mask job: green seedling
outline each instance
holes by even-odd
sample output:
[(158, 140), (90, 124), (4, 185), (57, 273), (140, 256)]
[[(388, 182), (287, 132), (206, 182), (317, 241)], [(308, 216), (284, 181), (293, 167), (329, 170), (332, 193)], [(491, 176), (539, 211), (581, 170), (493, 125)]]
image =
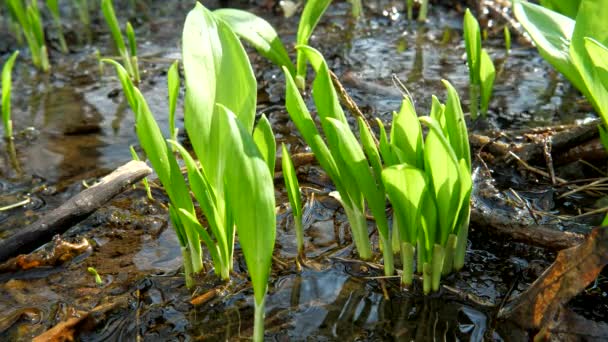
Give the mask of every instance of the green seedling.
[(302, 259), (305, 257), (304, 251), (303, 228), (302, 221), (303, 217), (300, 188), (295, 168), (285, 145), (282, 143), (282, 166), (283, 176), (288, 196), (294, 219), (296, 232), (297, 248), (298, 257)]
[(369, 241), (365, 207), (366, 200), (376, 220), (384, 253), (385, 274), (393, 275), (393, 256), (389, 230), (385, 212), (385, 197), (381, 179), (379, 154), (366, 125), (359, 121), (360, 132), (363, 147), (359, 144), (349, 127), (332, 83), (327, 65), (321, 54), (316, 50), (302, 45), (298, 49), (305, 54), (316, 72), (316, 77), (313, 83), (314, 100), (320, 119), (325, 141), (317, 128), (299, 92), (295, 81), (286, 68), (284, 68), (286, 79), (286, 107), (292, 119), (306, 142), (310, 146), (321, 166), (328, 174), (338, 191), (341, 202), (351, 227), (353, 239), (360, 258), (366, 260), (371, 258), (371, 245)]
[(47, 50), (45, 43), (45, 37), (40, 12), (38, 8), (38, 4), (36, 0), (32, 0), (24, 6), (22, 0), (7, 0), (9, 8), (13, 16), (17, 19), (28, 44), (34, 66), (45, 72), (49, 71), (50, 67)]
[[(213, 262), (215, 273), (227, 281), (232, 270), (235, 240), (237, 233), (253, 285), (255, 301), (254, 341), (263, 341), (264, 303), (274, 246), (276, 223), (273, 178), (271, 174), (274, 164), (276, 144), (268, 121), (264, 116), (254, 129), (257, 84), (246, 53), (236, 36), (225, 23), (198, 3), (186, 18), (183, 34), (183, 60), (186, 87), (185, 128), (199, 161), (200, 166), (182, 145), (173, 140), (165, 141), (141, 93), (133, 84), (124, 68), (118, 63), (111, 61), (117, 70), (128, 102), (136, 113), (136, 127), (140, 142), (170, 199), (170, 217), (181, 244), (188, 288), (194, 286), (192, 274), (203, 271), (201, 241), (206, 245)], [(188, 188), (168, 144), (174, 147), (184, 159), (190, 184)], [(194, 211), (191, 190), (205, 216), (209, 228), (204, 228)]]
[(486, 117), (492, 92), (493, 85), (496, 73), (494, 65), (486, 50), (481, 47), (481, 36), (478, 22), (467, 8), (464, 18), (464, 31), (465, 45), (467, 56), (467, 65), (469, 69), (469, 73), (470, 87), (469, 91), (470, 99), (470, 113), (473, 120), (477, 118), (479, 107), (481, 107), (481, 114)]
[(16, 59), (19, 54), (19, 51), (15, 51), (6, 61), (2, 69), (2, 114), (2, 118), (4, 126), (4, 135), (6, 139), (12, 139), (13, 135), (13, 130), (11, 116), (11, 103), (12, 81), (12, 72), (14, 65)]
[[(542, 57), (561, 73), (578, 89), (582, 92), (602, 119), (604, 127), (600, 127), (600, 132), (603, 137), (604, 146), (608, 149), (608, 140), (605, 128), (608, 123), (608, 89), (604, 84), (606, 76), (594, 62), (600, 62), (600, 60), (591, 56), (588, 47), (594, 45), (608, 46), (608, 33), (603, 24), (603, 20), (608, 17), (608, 8), (602, 1), (582, 0), (578, 9), (575, 20), (537, 5), (525, 2), (518, 1), (514, 3), (514, 13), (516, 17), (534, 41)], [(586, 37), (592, 38), (595, 42), (590, 42)]]
[(351, 10), (352, 16), (356, 19), (360, 18), (362, 14), (363, 11), (362, 0), (349, 0), (349, 1), (351, 4)]
[(117, 50), (123, 62), (125, 68), (132, 79), (137, 83), (139, 83), (140, 79), (139, 71), (137, 62), (136, 47), (134, 32), (130, 24), (127, 22), (126, 29), (129, 45), (129, 49), (127, 49), (113, 6), (112, 0), (102, 0), (101, 7), (103, 14), (109, 28)]
[(418, 20), (419, 22), (423, 22), (427, 20), (428, 8), (428, 0), (421, 0), (420, 8), (419, 11)]
[(91, 267), (88, 267), (87, 270), (90, 274), (94, 276), (95, 281), (96, 285), (100, 286), (103, 285), (103, 281), (101, 277), (95, 268)]
[[(149, 200), (154, 200), (154, 198), (153, 198), (147, 177), (144, 177), (143, 181), (142, 179), (142, 184), (143, 184), (146, 191), (147, 196)], [(130, 148), (130, 150), (133, 160), (140, 161), (140, 159), (137, 153), (132, 145), (128, 148)]]
[(61, 18), (59, 8), (58, 0), (46, 0), (46, 3), (49, 10), (53, 19), (53, 21), (57, 29), (59, 42), (60, 42), (60, 46), (63, 53), (68, 53), (69, 51), (65, 39), (61, 22)]

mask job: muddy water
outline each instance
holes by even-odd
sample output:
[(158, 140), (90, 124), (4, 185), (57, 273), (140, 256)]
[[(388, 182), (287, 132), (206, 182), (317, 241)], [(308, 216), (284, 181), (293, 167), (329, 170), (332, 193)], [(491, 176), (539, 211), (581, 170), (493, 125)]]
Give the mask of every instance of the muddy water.
[[(496, 241), (473, 230), (465, 270), (446, 279), (446, 284), (478, 296), (478, 300), (465, 299), (448, 290), (426, 298), (399, 288), (395, 279), (379, 280), (381, 272), (371, 265), (348, 261), (354, 257), (345, 217), (337, 202), (326, 195), (332, 187), (315, 166), (300, 169), (307, 195), (316, 192), (315, 200), (307, 210), (306, 241), (309, 264), (300, 274), (294, 270), (295, 239), (285, 194), (281, 192), (276, 258), (267, 301), (267, 336), (279, 340), (391, 339), (448, 340), (520, 339), (522, 332), (494, 320), (495, 308), (510, 290), (521, 291), (538, 275), (529, 269), (544, 269), (553, 256), (545, 251), (506, 241)], [(176, 237), (168, 222), (162, 190), (154, 188), (155, 202), (148, 202), (141, 187), (126, 192), (66, 233), (64, 238), (76, 241), (86, 237), (92, 246), (85, 253), (61, 265), (0, 275), (1, 339), (29, 340), (61, 321), (108, 303), (122, 303), (79, 333), (82, 340), (132, 339), (239, 339), (250, 335), (253, 315), (251, 290), (242, 276), (242, 258), (237, 258), (236, 274), (231, 284), (221, 284), (211, 274), (201, 281), (200, 293), (219, 288), (219, 294), (204, 305), (193, 306), (179, 270), (181, 258)], [(104, 55), (112, 55), (111, 43), (103, 25), (94, 30), (92, 45), (77, 45), (67, 57), (53, 51), (51, 76), (37, 73), (21, 57), (14, 71), (13, 119), (17, 137), (13, 147), (0, 140), (0, 207), (29, 198), (29, 203), (0, 214), (0, 236), (6, 236), (62, 203), (89, 183), (130, 159), (129, 145), (137, 145), (133, 116), (122, 96), (120, 86), (109, 67), (101, 74), (94, 53), (98, 47)], [(428, 112), (432, 93), (442, 97), (441, 78), (450, 80), (466, 100), (468, 81), (461, 31), (461, 12), (451, 8), (433, 8), (428, 25), (412, 24), (403, 18), (402, 2), (371, 1), (364, 19), (357, 23), (350, 18), (348, 3), (334, 3), (310, 43), (322, 52), (366, 114), (390, 122), (390, 113), (399, 107), (401, 95), (390, 79), (395, 74), (408, 88), (420, 113)], [(575, 91), (530, 48), (516, 45), (507, 58), (499, 35), (494, 35), (486, 44), (499, 72), (488, 120), (475, 129), (515, 128), (574, 122), (591, 116)], [(164, 132), (168, 132), (165, 70), (179, 55), (179, 36), (188, 6), (177, 5), (170, 11), (164, 2), (151, 1), (139, 8), (136, 23), (143, 80), (140, 86)], [(305, 149), (283, 107), (284, 81), (278, 69), (251, 52), (260, 88), (258, 108), (270, 118), (279, 142), (284, 141), (296, 152)], [(291, 45), (294, 40), (297, 18), (285, 19), (255, 5), (239, 2), (232, 5), (249, 9), (269, 19)], [(94, 267), (102, 277), (103, 285), (96, 286), (86, 267)], [(122, 19), (135, 16), (126, 8)], [(178, 128), (182, 128), (182, 113), (178, 113)]]

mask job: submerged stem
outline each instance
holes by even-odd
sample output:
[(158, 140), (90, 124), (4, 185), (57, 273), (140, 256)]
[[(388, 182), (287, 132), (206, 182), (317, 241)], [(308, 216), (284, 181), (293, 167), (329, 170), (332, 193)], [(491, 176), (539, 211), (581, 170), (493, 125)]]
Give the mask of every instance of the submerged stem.
[(192, 273), (193, 275), (192, 269), (191, 254), (188, 248), (189, 247), (181, 247), (181, 249), (183, 260), (184, 269), (186, 285), (188, 289), (191, 289), (194, 285), (194, 281), (192, 277)]

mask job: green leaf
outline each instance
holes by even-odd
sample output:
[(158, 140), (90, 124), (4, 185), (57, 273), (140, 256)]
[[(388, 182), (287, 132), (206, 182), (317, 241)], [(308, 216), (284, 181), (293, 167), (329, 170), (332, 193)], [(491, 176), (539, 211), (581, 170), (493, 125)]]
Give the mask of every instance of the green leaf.
[(572, 35), (572, 39), (569, 51), (573, 62), (580, 74), (590, 95), (586, 96), (603, 119), (604, 123), (608, 122), (608, 91), (602, 84), (601, 77), (590, 56), (587, 52), (585, 44), (585, 37), (593, 38), (597, 42), (605, 46), (608, 46), (608, 32), (604, 21), (608, 16), (608, 5), (605, 1), (593, 0), (583, 0), (580, 5), (576, 19), (576, 23)]
[(113, 5), (112, 0), (101, 0), (101, 8), (105, 19), (110, 29), (111, 34), (113, 38), (116, 48), (118, 52), (123, 58), (128, 55), (127, 50), (120, 28), (114, 9)]
[(421, 117), (419, 120), (430, 128), (426, 138), (424, 154), (425, 160), (425, 169), (429, 177), (430, 188), (436, 200), (439, 225), (439, 237), (436, 241), (441, 245), (445, 245), (449, 234), (453, 232), (458, 216), (458, 211), (460, 196), (460, 168), (454, 151), (450, 145), (447, 139), (443, 134), (439, 124), (433, 119), (429, 117)]
[(295, 77), (295, 68), (289, 57), (287, 52), (277, 33), (271, 25), (264, 19), (246, 11), (235, 9), (219, 9), (212, 12), (215, 16), (225, 21), (238, 36), (247, 41), (263, 56), (267, 58), (280, 67), (285, 66)]
[(480, 70), (480, 76), (481, 98), (481, 110), (483, 115), (486, 115), (488, 110), (489, 104), (491, 97), (495, 75), (496, 74), (494, 65), (489, 55), (485, 49), (481, 49)]
[(382, 122), (379, 118), (375, 118), (378, 125), (380, 132), (379, 147), (382, 158), (384, 160), (384, 164), (388, 166), (397, 164), (398, 162), (396, 156), (394, 156), (391, 145), (390, 145), (384, 124)]
[(378, 186), (375, 178), (371, 172), (369, 164), (359, 143), (347, 124), (333, 118), (326, 118), (333, 131), (327, 133), (334, 135), (341, 143), (339, 147), (340, 154), (345, 162), (349, 172), (355, 180), (358, 187), (363, 194), (374, 217), (380, 233), (387, 241), (389, 236), (388, 225), (385, 210), (385, 196), (382, 187)]
[(114, 66), (116, 70), (119, 79), (123, 88), (123, 92), (132, 110), (136, 113), (137, 107), (136, 99), (134, 93), (134, 86), (126, 69), (119, 63), (114, 60), (110, 59), (101, 59), (100, 62), (110, 64)]
[(276, 143), (275, 139), (270, 122), (268, 120), (263, 114), (254, 130), (253, 135), (253, 139), (257, 146), (263, 158), (267, 163), (270, 174), (274, 175), (275, 166), (276, 150)]
[(424, 164), (423, 153), (423, 143), (421, 127), (414, 107), (410, 99), (406, 97), (403, 100), (401, 108), (399, 113), (393, 113), (393, 121), (391, 131), (391, 145), (395, 148), (402, 152), (398, 162), (402, 163), (406, 163), (419, 168), (422, 168)]
[(244, 126), (228, 108), (218, 105), (219, 109), (218, 114), (220, 131), (228, 134), (224, 136), (228, 153), (228, 167), (226, 168), (225, 179), (228, 196), (230, 200), (230, 209), (233, 214), (241, 246), (253, 285), (256, 304), (263, 303), (269, 277), (276, 232), (275, 201), (273, 179), (268, 171), (268, 167), (257, 148), (248, 128)]
[(211, 166), (219, 165), (222, 155), (217, 152), (216, 136), (221, 135), (212, 129), (212, 121), (218, 110), (215, 104), (221, 103), (235, 113), (246, 129), (251, 132), (253, 128), (257, 95), (256, 81), (246, 53), (237, 37), (223, 21), (217, 21), (209, 11), (198, 2), (187, 16), (183, 32), (183, 62), (185, 74), (186, 93), (185, 106), (185, 126), (194, 149), (202, 164), (209, 167), (206, 172), (214, 188), (223, 187), (220, 169)]
[(4, 133), (5, 137), (10, 138), (12, 137), (11, 103), (12, 81), (12, 72), (14, 65), (16, 59), (20, 52), (17, 49), (6, 61), (2, 69), (2, 102), (1, 100), (2, 108), (2, 117), (4, 125)]
[[(298, 45), (307, 45), (310, 37), (320, 19), (330, 4), (332, 0), (308, 0), (303, 10), (299, 23), (296, 41)], [(297, 50), (297, 76), (305, 79), (307, 58), (311, 57), (305, 54), (303, 50)]]
[(574, 64), (569, 52), (570, 42), (575, 26), (575, 21), (565, 16), (534, 4), (517, 0), (514, 4), (513, 9), (515, 16), (534, 41), (542, 57), (561, 73), (565, 75), (587, 98), (589, 92), (583, 80)]
[(282, 144), (282, 170), (286, 188), (288, 196), (294, 217), (297, 219), (302, 217), (302, 207), (300, 189), (296, 171), (285, 144)]
[(379, 187), (381, 192), (384, 192), (383, 184), (382, 179), (382, 164), (379, 152), (374, 139), (373, 134), (369, 129), (367, 125), (362, 118), (358, 117), (357, 120), (359, 128), (361, 142), (364, 151), (373, 169), (376, 182)]
[(127, 37), (129, 48), (129, 52), (130, 56), (134, 57), (137, 56), (137, 48), (135, 34), (134, 29), (128, 20), (125, 28), (125, 32)]
[(562, 0), (540, 0), (539, 2), (543, 7), (547, 8), (574, 19), (577, 15), (578, 10), (581, 0), (570, 0), (566, 1)]
[(479, 25), (475, 17), (471, 13), (468, 7), (465, 12), (464, 21), (464, 30), (465, 46), (467, 57), (467, 63), (469, 71), (469, 75), (471, 84), (479, 84), (480, 80), (479, 77), (481, 53), (481, 38)]
[(442, 129), (443, 134), (448, 138), (449, 143), (455, 154), (456, 160), (464, 158), (470, 168), (471, 162), (470, 149), (468, 137), (468, 132), (458, 93), (452, 85), (446, 80), (442, 80), (442, 82), (446, 88), (448, 94), (445, 106), (443, 112), (443, 116), (445, 119), (445, 128)]
[(179, 73), (178, 72), (179, 62), (176, 60), (171, 66), (168, 71), (167, 77), (168, 87), (169, 109), (169, 119), (170, 133), (171, 139), (176, 140), (177, 138), (177, 131), (175, 123), (175, 116), (177, 104), (177, 100), (179, 95), (180, 83)]
[(427, 181), (426, 176), (423, 171), (413, 166), (405, 164), (400, 164), (386, 168), (382, 173), (382, 178), (389, 198), (393, 207), (399, 230), (399, 235), (404, 242), (415, 244), (419, 233), (418, 230), (421, 223), (420, 216), (422, 210), (424, 197), (427, 190)]
[(586, 36), (585, 41), (585, 47), (594, 66), (595, 66), (597, 75), (599, 81), (603, 84), (604, 88), (608, 90), (608, 49), (606, 46), (594, 39)]

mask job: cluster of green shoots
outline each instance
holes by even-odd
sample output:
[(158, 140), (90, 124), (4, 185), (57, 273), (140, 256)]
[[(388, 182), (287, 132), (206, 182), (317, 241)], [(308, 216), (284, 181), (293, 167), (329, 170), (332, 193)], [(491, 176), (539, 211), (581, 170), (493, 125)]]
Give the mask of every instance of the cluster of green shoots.
[[(119, 63), (109, 60), (116, 68), (127, 99), (136, 116), (136, 129), (140, 142), (170, 199), (170, 218), (182, 248), (187, 287), (194, 287), (193, 275), (204, 271), (201, 241), (205, 244), (212, 259), (215, 273), (225, 280), (229, 279), (233, 266), (234, 245), (237, 233), (254, 289), (255, 305), (254, 340), (261, 341), (263, 337), (264, 302), (274, 246), (276, 223), (273, 179), (276, 145), (270, 124), (264, 116), (254, 129), (254, 123), (257, 100), (257, 84), (246, 53), (237, 37), (224, 21), (198, 3), (187, 16), (182, 37), (186, 93), (185, 106), (185, 128), (199, 163), (174, 139), (165, 140), (141, 93), (134, 85), (125, 69)], [(176, 66), (169, 76), (171, 111), (174, 111), (179, 86)], [(181, 174), (173, 149), (180, 153), (186, 165), (189, 185)], [(205, 218), (207, 228), (203, 227), (203, 221), (198, 217), (190, 193), (194, 196)], [(171, 137), (175, 137), (176, 132), (172, 124)]]
[(38, 7), (38, 1), (34, 0), (27, 1), (24, 5), (23, 0), (6, 0), (9, 10), (10, 15), (19, 25), (29, 47), (33, 65), (46, 73), (50, 68), (47, 47), (45, 43), (45, 36), (40, 11)]
[[(470, 98), (470, 115), (473, 120), (477, 119), (479, 107), (481, 107), (481, 114), (486, 117), (492, 92), (493, 85), (496, 73), (494, 65), (487, 51), (481, 47), (481, 36), (479, 24), (475, 17), (471, 13), (467, 8), (464, 18), (464, 35), (470, 84), (469, 92)], [(510, 47), (510, 35), (505, 34), (505, 39), (508, 51)], [(506, 32), (509, 32), (507, 28)]]
[(514, 5), (515, 16), (535, 42), (541, 56), (568, 79), (574, 86), (580, 90), (593, 106), (602, 119), (604, 125), (600, 127), (600, 136), (603, 144), (608, 150), (608, 133), (606, 129), (608, 122), (608, 32), (605, 28), (604, 20), (608, 17), (608, 7), (603, 1), (581, 0), (580, 5), (570, 9), (562, 8), (563, 12), (575, 18), (569, 17), (540, 6), (526, 2), (516, 1)]
[(130, 22), (127, 22), (125, 28), (125, 34), (127, 38), (128, 46), (128, 50), (113, 7), (112, 0), (102, 0), (101, 7), (103, 14), (109, 28), (117, 50), (127, 72), (136, 83), (139, 83), (140, 77), (137, 54), (137, 48), (134, 30)]
[[(444, 81), (448, 94), (447, 104), (443, 105), (434, 97), (430, 116), (418, 118), (410, 99), (405, 99), (400, 112), (394, 115), (390, 139), (381, 123), (379, 143), (363, 118), (357, 120), (361, 144), (349, 127), (332, 83), (326, 63), (319, 52), (309, 47), (301, 47), (317, 74), (313, 84), (313, 96), (323, 134), (317, 128), (287, 68), (284, 69), (286, 80), (286, 107), (292, 119), (321, 166), (327, 173), (338, 190), (340, 200), (350, 223), (353, 238), (360, 258), (370, 260), (372, 253), (366, 218), (366, 202), (375, 220), (383, 253), (385, 275), (394, 275), (393, 251), (391, 234), (396, 235), (404, 267), (402, 281), (406, 286), (412, 283), (415, 251), (417, 251), (418, 271), (423, 274), (425, 293), (438, 289), (441, 275), (463, 268), (469, 219), (469, 203), (472, 184), (468, 136), (458, 94), (448, 82)], [(386, 199), (388, 195), (395, 213), (391, 229), (386, 214)], [(424, 140), (419, 121), (428, 126), (429, 132)]]

